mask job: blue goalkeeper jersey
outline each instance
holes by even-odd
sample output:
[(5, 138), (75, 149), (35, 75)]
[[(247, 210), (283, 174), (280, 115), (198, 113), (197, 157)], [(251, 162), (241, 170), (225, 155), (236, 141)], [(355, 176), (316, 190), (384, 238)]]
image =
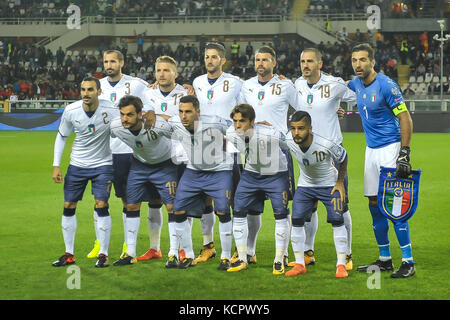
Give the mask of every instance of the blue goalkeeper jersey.
[(356, 93), (357, 101), (357, 107), (361, 118), (366, 140), (367, 146), (371, 148), (380, 148), (393, 143), (401, 142), (400, 126), (399, 119), (393, 114), (393, 109), (404, 102), (400, 89), (396, 83), (387, 76), (378, 73), (375, 79), (370, 85), (365, 86), (359, 77), (351, 80), (347, 86)]

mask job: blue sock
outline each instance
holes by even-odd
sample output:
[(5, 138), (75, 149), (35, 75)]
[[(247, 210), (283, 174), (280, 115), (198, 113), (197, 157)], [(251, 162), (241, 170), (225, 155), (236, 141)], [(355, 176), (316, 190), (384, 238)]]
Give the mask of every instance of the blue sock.
[(389, 242), (388, 236), (389, 224), (387, 219), (382, 215), (377, 206), (370, 206), (369, 204), (369, 209), (371, 213), (373, 221), (373, 228), (376, 240), (379, 247), (380, 253), (380, 258), (385, 258), (383, 259), (391, 258)]
[(408, 222), (404, 222), (402, 223), (395, 223), (394, 226), (395, 231), (399, 242), (402, 253), (402, 261), (406, 261), (409, 263), (414, 263), (412, 255), (412, 251), (410, 238), (409, 227)]

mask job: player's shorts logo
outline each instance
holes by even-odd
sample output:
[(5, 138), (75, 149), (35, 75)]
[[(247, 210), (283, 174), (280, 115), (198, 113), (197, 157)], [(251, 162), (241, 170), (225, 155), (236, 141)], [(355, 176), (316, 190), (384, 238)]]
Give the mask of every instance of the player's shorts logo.
[(96, 128), (95, 129), (95, 125), (93, 124), (89, 124), (88, 127), (89, 132), (94, 133)]
[(419, 182), (421, 170), (412, 170), (412, 174), (407, 178), (404, 179), (395, 177), (395, 168), (389, 168), (381, 167), (380, 176), (378, 196), (378, 206), (383, 215), (394, 222), (403, 222), (409, 219), (416, 211), (418, 200)]
[(110, 96), (110, 100), (113, 102), (115, 102), (117, 98), (117, 97), (116, 93), (111, 93)]
[(308, 94), (307, 98), (307, 102), (309, 105), (313, 103), (313, 94)]
[(168, 106), (166, 102), (162, 102), (164, 103), (161, 103), (161, 109), (163, 112), (167, 111)]

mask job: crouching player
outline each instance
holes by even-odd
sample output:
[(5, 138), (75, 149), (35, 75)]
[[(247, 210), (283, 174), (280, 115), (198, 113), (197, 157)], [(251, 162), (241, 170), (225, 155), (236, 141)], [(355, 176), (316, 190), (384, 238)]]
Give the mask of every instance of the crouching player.
[(272, 273), (278, 275), (284, 273), (284, 267), (283, 258), (289, 238), (288, 205), (289, 179), (287, 162), (286, 157), (280, 147), (280, 142), (286, 146), (284, 135), (270, 125), (255, 124), (255, 112), (252, 106), (248, 104), (240, 104), (235, 106), (230, 115), (234, 125), (227, 130), (227, 138), (245, 157), (245, 165), (236, 191), (233, 218), (233, 233), (239, 258), (227, 272), (234, 272), (246, 269), (248, 263), (247, 248), (248, 234), (247, 211), (264, 207), (264, 201), (266, 194), (271, 201), (275, 219), (275, 242), (276, 250)]
[[(296, 276), (306, 272), (304, 257), (305, 233), (304, 226), (306, 215), (310, 214), (315, 202), (319, 200), (325, 205), (327, 212), (327, 222), (333, 226), (333, 234), (337, 255), (336, 278), (344, 278), (348, 277), (345, 265), (348, 239), (346, 229), (344, 225), (343, 211), (345, 200), (345, 194), (344, 179), (347, 168), (347, 154), (345, 149), (340, 145), (322, 137), (317, 134), (312, 134), (311, 117), (306, 111), (296, 111), (290, 119), (291, 132), (286, 139), (289, 147), (297, 161), (301, 172), (298, 182), (298, 187), (295, 193), (293, 204), (291, 240), (296, 262), (295, 266), (287, 272), (285, 276)], [(338, 169), (332, 163), (335, 158), (339, 164)]]
[[(113, 264), (117, 266), (137, 263), (136, 254), (136, 245), (140, 222), (140, 208), (146, 191), (149, 186), (151, 192), (157, 192), (166, 206), (170, 221), (172, 215), (177, 183), (177, 170), (171, 159), (171, 140), (160, 132), (171, 130), (165, 120), (158, 116), (154, 128), (147, 130), (143, 127), (142, 110), (143, 105), (141, 99), (135, 96), (128, 95), (121, 99), (118, 106), (120, 110), (120, 119), (115, 119), (111, 124), (111, 134), (112, 138), (118, 138), (134, 151), (127, 183), (126, 241), (127, 245), (126, 253)], [(172, 243), (173, 239), (171, 238), (170, 249), (178, 248), (178, 243)]]

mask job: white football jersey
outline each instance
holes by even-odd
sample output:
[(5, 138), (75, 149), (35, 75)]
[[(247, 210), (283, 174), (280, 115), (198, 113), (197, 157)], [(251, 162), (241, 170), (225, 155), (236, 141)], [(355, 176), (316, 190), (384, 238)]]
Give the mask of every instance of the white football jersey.
[(286, 147), (285, 136), (273, 127), (259, 124), (256, 124), (253, 129), (250, 129), (245, 135), (241, 136), (236, 133), (234, 126), (229, 127), (226, 134), (227, 140), (231, 142), (241, 153), (245, 155), (245, 163), (244, 170), (250, 171), (264, 175), (273, 175), (279, 172), (288, 171), (286, 157), (280, 147)]
[(99, 100), (99, 105), (94, 114), (90, 118), (83, 108), (83, 101), (79, 100), (66, 106), (63, 113), (58, 131), (61, 136), (68, 137), (74, 130), (75, 136), (70, 157), (70, 164), (78, 167), (87, 168), (93, 168), (105, 165), (112, 165), (112, 156), (109, 143), (110, 135), (110, 124), (114, 119), (119, 117), (119, 110), (110, 101), (104, 100)]
[(231, 111), (238, 103), (241, 89), (243, 82), (240, 78), (231, 74), (223, 72), (219, 78), (211, 85), (208, 81), (207, 73), (194, 79), (193, 84), (196, 96), (200, 103), (200, 111), (202, 115), (207, 115), (218, 116), (226, 120), (231, 121), (230, 116)]
[(296, 90), (291, 80), (280, 80), (277, 74), (263, 86), (258, 81), (257, 76), (245, 81), (242, 88), (240, 96), (240, 102), (247, 103), (253, 106), (256, 114), (255, 122), (266, 121), (283, 133), (287, 133), (287, 117), (290, 104), (294, 108), (296, 108)]
[[(187, 89), (177, 83), (175, 87), (167, 96), (164, 96), (158, 86), (157, 88), (151, 88), (146, 91), (147, 96), (150, 102), (154, 107), (156, 114), (163, 114), (171, 117), (179, 115), (179, 106), (180, 100), (183, 96), (187, 95)], [(176, 164), (188, 162), (187, 156), (181, 144), (177, 141), (172, 141), (172, 158)]]
[[(171, 131), (171, 129), (168, 123), (161, 117), (157, 116), (156, 119), (155, 125), (152, 129), (146, 130), (143, 126), (142, 128), (137, 136), (132, 133), (129, 129), (124, 128), (121, 122), (121, 119), (115, 119), (111, 124), (111, 137), (118, 138), (133, 150), (133, 156), (142, 163), (149, 164), (158, 164), (171, 158), (171, 151), (172, 147), (171, 142), (166, 133)], [(166, 131), (162, 133), (161, 131)]]
[[(147, 82), (139, 78), (123, 74), (120, 80), (116, 85), (112, 86), (108, 80), (108, 77), (103, 77), (100, 81), (102, 92), (100, 98), (111, 101), (117, 106), (121, 98), (126, 95), (133, 95), (139, 97), (142, 101), (144, 106), (144, 110), (154, 110), (153, 106), (150, 103), (145, 93), (147, 89), (148, 84)], [(133, 153), (132, 149), (118, 139), (116, 138), (111, 138), (111, 149), (113, 154)]]
[(300, 171), (300, 175), (298, 181), (298, 186), (307, 187), (327, 187), (334, 186), (336, 183), (338, 175), (338, 171), (333, 164), (333, 159), (336, 159), (340, 164), (344, 161), (347, 154), (345, 149), (339, 144), (325, 138), (317, 134), (313, 134), (313, 142), (306, 152), (303, 152), (297, 143), (293, 139), (290, 131), (286, 138), (287, 144), (293, 155), (296, 159), (299, 165)]
[(313, 132), (317, 133), (331, 140), (341, 143), (343, 139), (337, 113), (341, 100), (353, 105), (356, 103), (356, 94), (346, 86), (345, 82), (342, 78), (331, 76), (322, 72), (319, 81), (310, 88), (307, 83), (307, 80), (302, 77), (298, 78), (295, 82), (295, 87), (297, 91), (297, 110), (302, 110), (308, 112), (312, 119), (312, 126)]
[(215, 116), (210, 116), (200, 115), (199, 119), (196, 123), (194, 133), (190, 133), (182, 124), (179, 116), (171, 117), (168, 122), (171, 126), (173, 133), (171, 139), (180, 141), (189, 159), (187, 167), (194, 170), (209, 171), (217, 171), (232, 170), (233, 163), (233, 159), (231, 155), (224, 151), (224, 142), (226, 131), (228, 127), (227, 122), (222, 118)]

